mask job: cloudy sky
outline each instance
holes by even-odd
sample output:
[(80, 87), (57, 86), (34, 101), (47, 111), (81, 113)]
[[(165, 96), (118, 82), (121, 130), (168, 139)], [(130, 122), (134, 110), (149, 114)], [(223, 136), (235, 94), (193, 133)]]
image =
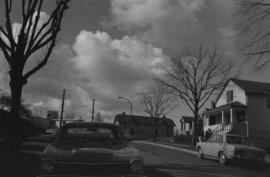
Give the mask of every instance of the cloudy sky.
[[(160, 65), (168, 61), (170, 54), (176, 54), (185, 46), (196, 46), (200, 44), (207, 46), (217, 46), (232, 56), (240, 70), (240, 78), (261, 81), (270, 82), (268, 77), (269, 71), (265, 69), (259, 73), (252, 70), (253, 63), (242, 64), (243, 56), (239, 50), (235, 36), (238, 32), (233, 28), (237, 19), (233, 15), (236, 7), (232, 0), (188, 0), (75, 0), (70, 3), (70, 8), (65, 15), (59, 39), (48, 64), (31, 78), (23, 91), (23, 97), (26, 103), (58, 110), (61, 102), (62, 89), (67, 88), (66, 111), (71, 111), (82, 116), (88, 120), (91, 116), (92, 99), (96, 99), (96, 111), (105, 116), (107, 121), (112, 121), (114, 115), (123, 112), (129, 112), (129, 105), (123, 100), (116, 99), (120, 96), (129, 97), (133, 104), (135, 114), (146, 115), (138, 101), (137, 93), (151, 85), (153, 72), (158, 71)], [(8, 90), (8, 73), (9, 69), (1, 53), (0, 55), (0, 88)], [(190, 115), (190, 111), (180, 101), (179, 106), (168, 115), (178, 122), (180, 115)], [(13, 26), (18, 26), (21, 22), (15, 18)], [(33, 57), (31, 62), (29, 62), (28, 67), (37, 61)], [(44, 10), (43, 18), (49, 11)], [(0, 16), (1, 23), (4, 16)]]

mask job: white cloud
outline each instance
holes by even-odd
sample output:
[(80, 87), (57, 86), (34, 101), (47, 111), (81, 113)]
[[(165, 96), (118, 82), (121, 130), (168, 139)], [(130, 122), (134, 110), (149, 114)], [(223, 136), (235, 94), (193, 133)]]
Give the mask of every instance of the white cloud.
[(189, 18), (188, 20), (194, 19), (193, 14), (203, 4), (203, 0), (182, 0), (178, 1), (174, 0), (131, 0), (112, 0), (111, 5), (112, 5), (111, 10), (114, 19), (116, 24), (125, 28), (147, 27), (148, 25), (152, 25), (166, 19), (173, 17), (171, 20), (177, 22), (182, 22), (185, 18)]
[[(18, 41), (18, 36), (22, 26), (22, 25), (23, 24), (19, 23), (16, 22), (12, 24), (12, 32), (13, 38), (16, 44)], [(49, 14), (48, 16), (46, 12), (40, 12), (39, 16), (40, 16), (37, 26), (35, 35), (36, 34), (38, 33), (38, 32), (46, 21), (49, 19)], [(4, 35), (1, 31), (0, 36), (6, 43), (6, 44), (10, 46), (9, 41), (5, 35)], [(34, 12), (32, 20), (32, 24), (34, 24), (37, 16), (37, 12)], [(28, 21), (25, 28), (27, 31), (27, 28), (29, 24), (29, 22)], [(33, 27), (33, 25), (30, 30), (30, 34), (32, 33)]]
[(222, 45), (223, 38), (225, 37), (219, 29), (222, 28), (227, 28), (231, 26), (234, 3), (232, 0), (153, 0), (111, 0), (111, 7), (112, 23), (118, 27), (123, 31), (127, 31), (132, 34), (137, 36), (141, 39), (152, 43), (169, 51), (178, 52), (182, 46), (193, 45), (197, 45), (200, 43), (215, 45), (221, 45), (221, 47), (227, 47)]
[(86, 31), (82, 31), (77, 37), (73, 47), (75, 54), (73, 60), (75, 67), (82, 77), (86, 78), (91, 82), (90, 87), (93, 87), (103, 94), (109, 97), (114, 97), (120, 94), (128, 94), (136, 91), (137, 85), (151, 80), (152, 75), (159, 67), (159, 65), (163, 63), (167, 57), (163, 53), (161, 49), (154, 47), (135, 38), (126, 36), (121, 39), (112, 39), (107, 33), (98, 31), (95, 33)]

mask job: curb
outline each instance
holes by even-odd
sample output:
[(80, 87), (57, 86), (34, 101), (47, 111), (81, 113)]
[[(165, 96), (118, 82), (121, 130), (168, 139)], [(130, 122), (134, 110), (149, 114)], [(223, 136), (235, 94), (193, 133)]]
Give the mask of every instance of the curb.
[(147, 144), (157, 146), (169, 149), (178, 151), (188, 153), (193, 155), (197, 155), (197, 152), (195, 151), (182, 148), (173, 146), (167, 145), (156, 143), (147, 142), (143, 141), (132, 141), (136, 143)]

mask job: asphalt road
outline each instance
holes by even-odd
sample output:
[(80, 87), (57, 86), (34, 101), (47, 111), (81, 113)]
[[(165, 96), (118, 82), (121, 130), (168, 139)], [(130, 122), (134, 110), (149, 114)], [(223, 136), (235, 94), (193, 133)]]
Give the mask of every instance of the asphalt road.
[(232, 162), (226, 166), (220, 165), (217, 161), (213, 160), (203, 159), (199, 159), (194, 155), (166, 148), (148, 144), (140, 143), (136, 142), (134, 144), (140, 151), (144, 159), (146, 166), (146, 173), (148, 177), (270, 177), (269, 165), (264, 163), (238, 162)]

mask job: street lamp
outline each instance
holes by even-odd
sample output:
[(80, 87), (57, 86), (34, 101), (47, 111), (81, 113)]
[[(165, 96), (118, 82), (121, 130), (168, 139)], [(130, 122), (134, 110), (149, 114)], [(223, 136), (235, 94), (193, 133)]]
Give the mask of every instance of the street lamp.
[(118, 99), (123, 99), (127, 101), (129, 103), (130, 107), (130, 113), (131, 123), (131, 127), (133, 127), (133, 123), (132, 110), (132, 102), (126, 97), (119, 96)]

